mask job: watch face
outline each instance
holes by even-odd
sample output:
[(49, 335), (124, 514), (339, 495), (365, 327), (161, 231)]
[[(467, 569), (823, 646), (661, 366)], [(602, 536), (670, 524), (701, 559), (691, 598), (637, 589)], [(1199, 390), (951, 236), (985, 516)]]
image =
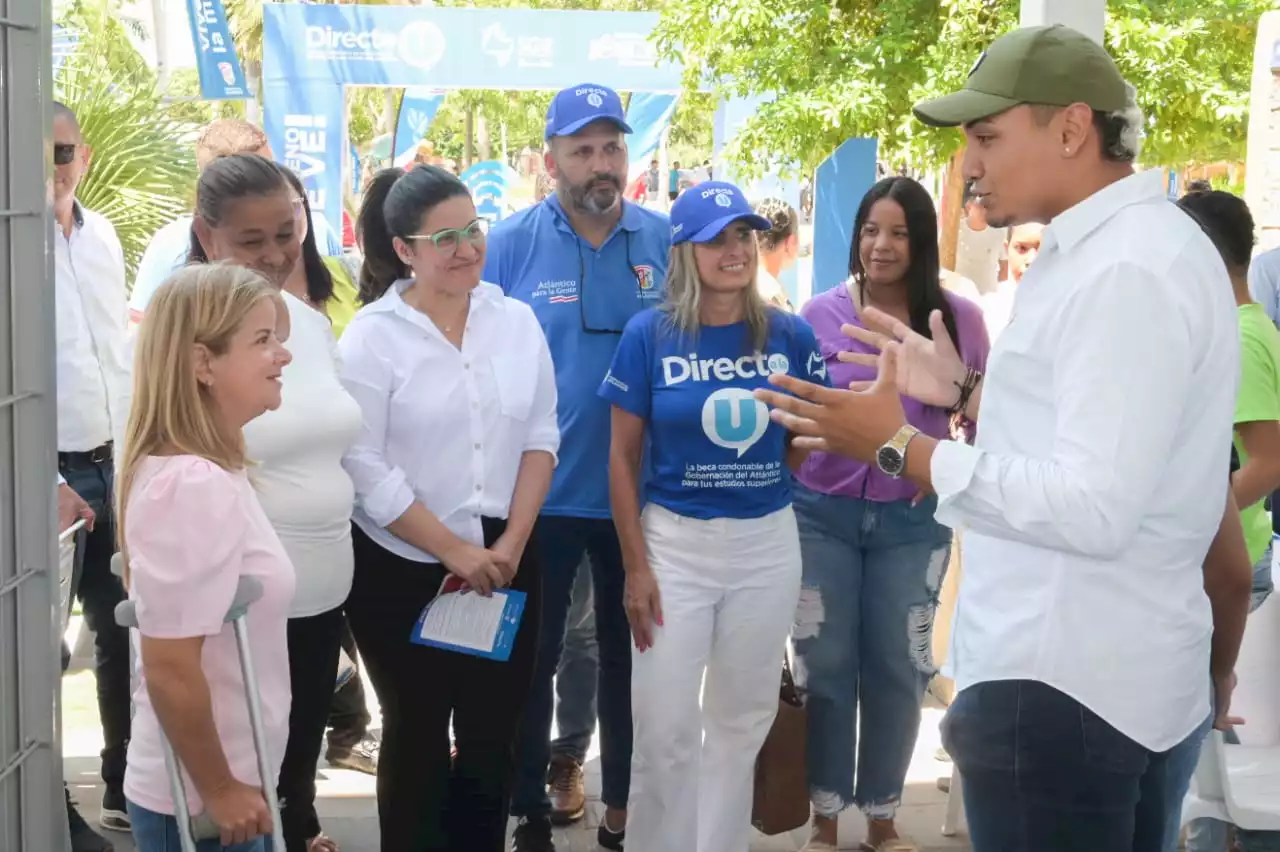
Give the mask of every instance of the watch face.
[(905, 455), (893, 447), (885, 446), (879, 449), (877, 455), (877, 465), (882, 472), (893, 477), (898, 477), (902, 472), (905, 465)]

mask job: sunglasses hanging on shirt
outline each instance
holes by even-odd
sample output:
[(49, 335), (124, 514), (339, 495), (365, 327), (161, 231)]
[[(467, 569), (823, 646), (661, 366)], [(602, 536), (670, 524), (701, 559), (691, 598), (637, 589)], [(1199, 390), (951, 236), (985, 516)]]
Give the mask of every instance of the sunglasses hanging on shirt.
[[(617, 310), (611, 311), (607, 321), (597, 322), (589, 317), (599, 319), (588, 307), (588, 294), (596, 289), (594, 285), (590, 292), (586, 286), (586, 268), (581, 239), (576, 237), (575, 242), (578, 250), (579, 268), (579, 299), (581, 328), (585, 334), (621, 334), (627, 322), (640, 309), (633, 304), (633, 309), (619, 319)], [(638, 287), (641, 281), (641, 275), (631, 261), (631, 234), (624, 231), (625, 242), (626, 264), (631, 271)], [(608, 293), (600, 294), (594, 303), (598, 305), (606, 302)]]

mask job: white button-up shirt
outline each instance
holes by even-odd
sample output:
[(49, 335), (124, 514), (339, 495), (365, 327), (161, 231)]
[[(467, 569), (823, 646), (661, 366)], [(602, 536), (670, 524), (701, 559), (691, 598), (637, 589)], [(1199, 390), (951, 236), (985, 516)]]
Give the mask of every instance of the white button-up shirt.
[(543, 332), (529, 305), (506, 297), (498, 287), (482, 282), (473, 292), (461, 349), (455, 348), (426, 316), (403, 301), (400, 293), (412, 282), (400, 280), (378, 301), (362, 309), (347, 327), (340, 341), (342, 383), (362, 409), (364, 424), (359, 439), (343, 460), (356, 488), (355, 524), (384, 548), (412, 561), (435, 562), (438, 558), (394, 536), (384, 528), (402, 515), (416, 499), (461, 539), (483, 547), (482, 517), (507, 518), (522, 455), (526, 451), (558, 452), (557, 397), (554, 370)]
[(1248, 279), (1250, 292), (1255, 301), (1259, 303), (1275, 324), (1280, 325), (1280, 249), (1273, 249), (1255, 256), (1250, 265)]
[(123, 438), (130, 391), (130, 365), (126, 357), (127, 305), (124, 258), (121, 245), (112, 225), (102, 216), (75, 203), (74, 226), (69, 238), (55, 222), (55, 303), (56, 317), (57, 447), (60, 452), (80, 452), (95, 449), (110, 440)]
[(957, 605), (949, 669), (961, 690), (984, 681), (1027, 679), (1048, 684), (1077, 700), (1144, 747), (1160, 753), (1180, 742), (1209, 716), (1211, 611), (1203, 586), (1202, 563), (1225, 508), (1239, 354), (1235, 304), (1224, 264), (1196, 223), (1166, 199), (1161, 171), (1119, 180), (1056, 218), (1045, 231), (1042, 249), (1016, 291), (1012, 318), (989, 355), (976, 446), (943, 441), (931, 459), (939, 521), (962, 530), (964, 575)]

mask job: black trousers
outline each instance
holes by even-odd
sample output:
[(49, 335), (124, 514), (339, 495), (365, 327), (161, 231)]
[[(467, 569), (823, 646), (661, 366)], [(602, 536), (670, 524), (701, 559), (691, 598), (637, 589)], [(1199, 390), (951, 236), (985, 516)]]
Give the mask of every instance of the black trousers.
[[(109, 793), (121, 794), (126, 767), (126, 752), (131, 726), (131, 680), (128, 630), (115, 624), (114, 609), (126, 596), (122, 581), (111, 573), (110, 562), (116, 550), (114, 515), (114, 474), (110, 452), (96, 455), (89, 453), (58, 453), (59, 470), (69, 485), (96, 513), (95, 529), (84, 538), (84, 551), (79, 576), (73, 578), (72, 596), (80, 601), (86, 624), (93, 631), (95, 646), (94, 674), (104, 743), (101, 774)], [(64, 671), (70, 654), (64, 653)]]
[[(538, 644), (541, 583), (537, 531), (527, 545), (512, 587), (527, 593), (528, 599), (511, 658), (503, 663), (410, 643), (410, 635), (423, 608), (433, 599), (447, 571), (442, 565), (409, 561), (387, 551), (354, 526), (355, 577), (347, 608), (353, 632), (382, 709), (383, 729), (377, 783), (382, 852), (503, 852), (517, 733), (535, 663)], [(483, 518), (484, 542), (490, 546), (505, 530), (505, 521)], [(456, 738), (457, 759), (450, 760), (450, 721)]]
[[(329, 748), (337, 750), (350, 750), (366, 736), (371, 719), (364, 691), (362, 678), (358, 675), (351, 678), (334, 694), (329, 717), (329, 729), (327, 737)], [(350, 627), (349, 620), (344, 616), (342, 625), (341, 646), (353, 663), (359, 665), (356, 645)]]
[(289, 734), (279, 776), (277, 789), (281, 804), (281, 820), (287, 852), (306, 852), (308, 841), (318, 835), (321, 829), (315, 808), (317, 766), (333, 698), (343, 623), (343, 608), (339, 607), (314, 616), (289, 619), (287, 633), (292, 699), (289, 720)]

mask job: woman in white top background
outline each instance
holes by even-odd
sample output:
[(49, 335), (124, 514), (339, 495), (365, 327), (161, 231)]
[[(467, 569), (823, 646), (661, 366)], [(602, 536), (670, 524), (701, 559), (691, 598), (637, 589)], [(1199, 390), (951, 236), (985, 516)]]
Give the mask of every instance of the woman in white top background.
[[(467, 188), (456, 176), (435, 166), (380, 171), (367, 190), (358, 222), (366, 257), (359, 281), (364, 307), (348, 326), (340, 342), (343, 382), (364, 413), (364, 430), (345, 462), (357, 489), (353, 529), (357, 569), (347, 614), (383, 711), (383, 740), (378, 769), (378, 798), (383, 852), (500, 852), (504, 849), (514, 744), (536, 657), (540, 587), (535, 522), (549, 486), (559, 444), (554, 373), (545, 338), (531, 309), (480, 278), (485, 256), (487, 222), (479, 217)], [(509, 661), (500, 662), (410, 643), (416, 620), (452, 574), (481, 595), (507, 585), (528, 595)], [(457, 759), (450, 759), (450, 722), (456, 739)]]
[[(334, 849), (334, 844), (322, 835), (315, 809), (315, 774), (334, 691), (345, 602), (350, 589), (353, 566), (350, 519), (355, 493), (341, 460), (360, 430), (361, 412), (338, 381), (335, 341), (328, 317), (281, 288), (289, 325), (287, 346), (294, 359), (284, 371), (283, 404), (244, 426), (248, 457), (255, 463), (249, 474), (263, 508), (296, 568), (297, 584), (288, 627), (290, 674), (293, 697), (289, 738), (278, 784), (287, 852)], [(296, 196), (283, 168), (257, 155), (237, 155), (216, 160), (202, 172), (198, 184), (191, 261), (225, 261), (258, 269), (279, 289), (298, 263), (300, 251)]]

